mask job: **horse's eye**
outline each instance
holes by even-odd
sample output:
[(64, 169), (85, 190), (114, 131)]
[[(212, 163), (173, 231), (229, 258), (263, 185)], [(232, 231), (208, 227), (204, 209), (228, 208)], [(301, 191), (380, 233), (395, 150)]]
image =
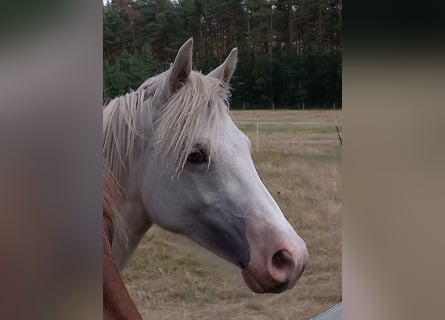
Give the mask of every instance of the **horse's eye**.
[(208, 160), (207, 155), (205, 150), (202, 146), (198, 145), (196, 145), (188, 156), (187, 161), (192, 164), (198, 164), (207, 163)]

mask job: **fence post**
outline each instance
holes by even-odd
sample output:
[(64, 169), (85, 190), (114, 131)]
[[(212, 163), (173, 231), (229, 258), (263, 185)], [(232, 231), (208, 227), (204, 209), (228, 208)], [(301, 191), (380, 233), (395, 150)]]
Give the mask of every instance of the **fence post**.
[(304, 100), (302, 106), (304, 107), (301, 109), (305, 110), (305, 105)]
[(256, 125), (256, 150), (258, 154), (259, 151), (259, 122), (257, 122)]
[(338, 125), (336, 125), (336, 129), (338, 136), (341, 146), (342, 146), (342, 140), (341, 133), (340, 133)]

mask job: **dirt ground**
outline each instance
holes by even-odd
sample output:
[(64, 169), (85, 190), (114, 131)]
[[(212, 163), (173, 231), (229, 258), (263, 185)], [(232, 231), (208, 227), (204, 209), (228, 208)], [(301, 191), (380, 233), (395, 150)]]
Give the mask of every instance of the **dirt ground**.
[(310, 262), (303, 276), (294, 288), (281, 294), (252, 294), (244, 283), (239, 270), (183, 237), (153, 227), (146, 235), (124, 272), (124, 278), (131, 295), (145, 319), (275, 319), (279, 320), (292, 319), (300, 320), (309, 319), (341, 300), (341, 209), (342, 197), (341, 149), (335, 126), (341, 130), (341, 111), (232, 111), (234, 119), (251, 140), (254, 162), (261, 178), (292, 225), (306, 242), (310, 256)]

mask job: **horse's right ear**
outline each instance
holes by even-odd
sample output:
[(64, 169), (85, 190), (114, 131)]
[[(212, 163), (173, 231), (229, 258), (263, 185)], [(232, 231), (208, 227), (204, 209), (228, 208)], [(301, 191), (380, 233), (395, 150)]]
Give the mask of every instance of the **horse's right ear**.
[(228, 84), (235, 70), (237, 61), (237, 48), (233, 48), (232, 50), (224, 62), (218, 67), (212, 71), (208, 74), (209, 77), (213, 77), (221, 80), (225, 83)]
[(191, 72), (192, 68), (193, 42), (193, 38), (190, 38), (182, 45), (177, 54), (174, 62), (170, 69), (168, 76), (167, 84), (168, 88), (167, 96), (169, 96), (174, 93), (184, 85)]

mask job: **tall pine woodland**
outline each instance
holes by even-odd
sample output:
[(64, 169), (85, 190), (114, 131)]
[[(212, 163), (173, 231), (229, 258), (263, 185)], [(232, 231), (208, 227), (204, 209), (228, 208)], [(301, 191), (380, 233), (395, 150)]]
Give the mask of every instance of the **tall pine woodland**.
[(341, 29), (342, 0), (336, 0), (164, 0), (114, 0), (104, 7), (104, 45), (103, 49), (104, 71), (104, 98), (107, 100), (135, 88), (145, 79), (168, 68), (179, 46), (190, 37), (194, 37), (194, 67), (205, 73), (219, 64), (233, 47), (237, 46), (239, 50), (239, 63), (231, 84), (234, 89), (231, 103), (232, 107), (257, 107), (270, 108), (273, 103), (275, 107), (290, 108), (323, 108), (341, 107), (341, 56), (342, 52)]

